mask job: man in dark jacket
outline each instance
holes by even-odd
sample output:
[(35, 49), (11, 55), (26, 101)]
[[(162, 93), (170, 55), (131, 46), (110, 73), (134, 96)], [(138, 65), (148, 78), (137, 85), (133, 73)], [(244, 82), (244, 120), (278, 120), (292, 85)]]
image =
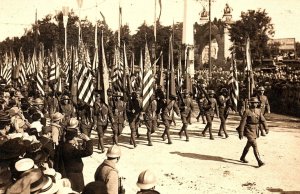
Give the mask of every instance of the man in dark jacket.
[(126, 108), (128, 121), (131, 132), (130, 144), (131, 142), (135, 148), (137, 146), (135, 140), (136, 132), (138, 131), (139, 123), (140, 119), (139, 118), (142, 108), (141, 107), (141, 103), (136, 92), (132, 92), (131, 98), (129, 100)]
[(245, 158), (248, 152), (250, 147), (253, 147), (254, 154), (256, 159), (258, 163), (258, 167), (264, 166), (264, 162), (260, 159), (260, 157), (257, 146), (256, 139), (258, 136), (258, 126), (260, 123), (265, 127), (266, 131), (267, 134), (269, 131), (264, 117), (259, 108), (257, 108), (259, 101), (256, 97), (251, 97), (249, 101), (249, 109), (246, 109), (242, 117), (242, 119), (238, 128), (237, 129), (239, 134), (239, 138), (242, 139), (244, 135), (245, 136), (246, 136), (248, 140), (246, 146), (245, 146), (241, 157), (240, 158), (241, 162), (245, 163), (249, 163), (248, 162)]
[(85, 134), (81, 133), (79, 137), (84, 141), (82, 145), (82, 146), (78, 144), (77, 138), (76, 138), (78, 131), (76, 128), (68, 128), (66, 131), (65, 137), (66, 141), (63, 146), (63, 152), (62, 154), (67, 178), (69, 179), (71, 183), (72, 189), (78, 192), (82, 191), (84, 187), (83, 168), (84, 165), (81, 158), (86, 157), (92, 155), (93, 151), (93, 143), (91, 139)]

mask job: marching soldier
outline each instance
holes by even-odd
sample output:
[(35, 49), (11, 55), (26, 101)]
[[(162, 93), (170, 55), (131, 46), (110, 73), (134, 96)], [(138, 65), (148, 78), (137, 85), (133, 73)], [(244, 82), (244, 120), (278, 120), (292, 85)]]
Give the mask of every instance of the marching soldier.
[(162, 135), (162, 138), (164, 142), (165, 140), (165, 135), (167, 135), (168, 140), (168, 144), (172, 144), (172, 143), (169, 130), (171, 121), (172, 121), (172, 115), (174, 110), (179, 117), (180, 113), (179, 108), (176, 102), (176, 96), (172, 95), (170, 95), (170, 99), (169, 101), (165, 100), (164, 103), (164, 105), (162, 111), (162, 116), (163, 122), (165, 126), (165, 129)]
[(197, 100), (198, 107), (199, 109), (199, 113), (197, 117), (196, 118), (198, 123), (199, 121), (200, 115), (202, 119), (202, 123), (205, 124), (206, 124), (205, 115), (204, 104), (205, 96), (202, 92), (198, 92), (198, 95), (196, 100)]
[(142, 109), (140, 100), (139, 100), (136, 92), (132, 92), (131, 97), (128, 102), (126, 107), (127, 117), (131, 133), (130, 143), (132, 143), (135, 148), (137, 146), (135, 140), (136, 132), (139, 126), (139, 117)]
[[(264, 116), (267, 112), (269, 115), (270, 111), (270, 107), (268, 99), (266, 95), (264, 95), (265, 90), (263, 86), (262, 86), (258, 88), (258, 93), (257, 97), (260, 103), (258, 107), (261, 109), (261, 112)], [(266, 136), (265, 135), (264, 129), (265, 130), (261, 124), (259, 127), (259, 128), (262, 136)]]
[(205, 137), (205, 133), (207, 129), (209, 129), (210, 139), (213, 140), (214, 140), (214, 138), (212, 134), (212, 123), (215, 113), (219, 118), (219, 112), (216, 99), (214, 98), (214, 94), (215, 94), (214, 90), (208, 90), (208, 93), (209, 99), (205, 99), (204, 104), (205, 113), (206, 117), (207, 123), (203, 131), (202, 132), (202, 136)]
[(75, 117), (75, 109), (73, 105), (71, 104), (71, 100), (69, 96), (65, 95), (63, 95), (61, 100), (61, 104), (60, 109), (61, 107), (61, 113), (64, 114), (65, 118), (64, 119), (64, 123), (66, 127), (68, 123), (70, 119), (70, 118)]
[(112, 112), (114, 120), (113, 127), (112, 126), (113, 134), (113, 143), (118, 145), (118, 136), (120, 136), (124, 128), (125, 117), (126, 111), (126, 104), (122, 98), (124, 97), (120, 96), (115, 96), (115, 99), (112, 99), (112, 100), (110, 104), (112, 104)]
[(189, 138), (187, 129), (189, 122), (189, 117), (194, 109), (194, 107), (191, 98), (189, 98), (189, 94), (186, 89), (184, 90), (183, 91), (183, 102), (180, 103), (180, 113), (183, 125), (179, 133), (179, 137), (181, 138), (182, 137), (182, 133), (184, 132), (186, 137), (186, 141), (189, 141)]
[(257, 146), (256, 139), (258, 136), (258, 126), (260, 123), (265, 127), (266, 131), (267, 134), (269, 130), (267, 126), (266, 121), (260, 109), (256, 107), (259, 105), (259, 100), (255, 97), (251, 97), (249, 101), (249, 108), (245, 110), (244, 115), (243, 113), (242, 119), (238, 128), (237, 129), (239, 134), (239, 138), (242, 139), (244, 135), (245, 136), (247, 137), (247, 143), (240, 158), (241, 162), (245, 163), (249, 163), (248, 162), (245, 158), (248, 152), (250, 147), (253, 147), (254, 154), (259, 166), (260, 167), (264, 165), (260, 157)]
[(157, 102), (155, 96), (155, 94), (153, 94), (150, 99), (149, 105), (146, 111), (145, 112), (144, 116), (145, 124), (147, 128), (147, 132), (148, 146), (152, 146), (153, 145), (151, 141), (151, 134), (155, 132), (157, 128), (157, 113), (156, 115), (157, 107)]
[(219, 133), (218, 131), (218, 136), (223, 137), (222, 130), (224, 133), (226, 138), (228, 138), (229, 137), (226, 130), (226, 120), (228, 116), (229, 112), (229, 101), (230, 99), (228, 95), (228, 90), (226, 88), (222, 88), (220, 92), (221, 94), (218, 98), (219, 115), (221, 123), (220, 124)]
[(113, 123), (113, 116), (108, 107), (100, 96), (100, 94), (96, 94), (96, 100), (94, 106), (94, 114), (93, 119), (94, 123), (93, 124), (93, 129), (96, 129), (98, 134), (98, 149), (102, 151), (103, 154), (104, 152), (104, 144), (103, 140), (104, 134), (107, 128), (108, 124), (108, 122), (109, 118), (112, 125)]

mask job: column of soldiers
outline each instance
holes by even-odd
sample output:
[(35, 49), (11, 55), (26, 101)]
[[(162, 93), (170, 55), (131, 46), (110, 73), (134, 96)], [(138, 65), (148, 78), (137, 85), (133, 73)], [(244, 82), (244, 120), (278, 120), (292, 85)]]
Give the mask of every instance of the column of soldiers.
[[(134, 149), (137, 145), (136, 138), (140, 135), (138, 129), (143, 121), (147, 129), (147, 140), (149, 146), (153, 146), (151, 135), (157, 131), (158, 122), (163, 123), (164, 129), (162, 136), (163, 141), (167, 140), (167, 144), (172, 144), (172, 140), (170, 132), (170, 126), (172, 122), (174, 113), (182, 119), (182, 126), (178, 134), (180, 138), (184, 135), (186, 141), (189, 141), (188, 127), (191, 122), (192, 111), (195, 111), (194, 103), (189, 91), (183, 89), (182, 93), (177, 92), (177, 96), (171, 94), (167, 100), (166, 96), (160, 86), (151, 97), (147, 108), (143, 110), (141, 98), (138, 91), (133, 91), (125, 102), (124, 96), (116, 95), (110, 88), (107, 92), (108, 95), (107, 104), (99, 91), (95, 93), (96, 100), (92, 108), (80, 100), (76, 105), (70, 98), (70, 94), (66, 90), (62, 95), (54, 92), (45, 97), (41, 96), (39, 92), (34, 91), (22, 92), (20, 89), (6, 86), (1, 89), (0, 97), (1, 107), (0, 117), (1, 131), (0, 139), (1, 143), (12, 140), (11, 135), (15, 136), (27, 134), (36, 136), (36, 139), (30, 139), (30, 145), (39, 142), (41, 148), (46, 154), (45, 161), (36, 161), (41, 168), (53, 168), (65, 177), (69, 178), (75, 191), (80, 192), (83, 190), (84, 182), (82, 173), (83, 163), (81, 158), (93, 154), (93, 145), (90, 137), (92, 130), (96, 130), (98, 138), (98, 148), (101, 153), (105, 152), (104, 139), (104, 134), (110, 124), (112, 131), (112, 141), (117, 147), (119, 143), (119, 139), (127, 120), (130, 128), (130, 136), (129, 141), (133, 146)], [(257, 97), (249, 98), (249, 107), (245, 108), (238, 131), (241, 140), (244, 134), (248, 140), (240, 160), (246, 163), (246, 155), (250, 147), (253, 147), (255, 156), (260, 166), (264, 165), (258, 153), (256, 139), (259, 135), (257, 130), (261, 124), (260, 130), (269, 131), (263, 114), (271, 112), (267, 97), (263, 94), (264, 88), (259, 87)], [(203, 90), (201, 94), (195, 95), (200, 97), (198, 101), (199, 108), (201, 113), (200, 116), (205, 116), (206, 125), (202, 133), (204, 137), (207, 130), (209, 131), (210, 139), (214, 139), (212, 132), (212, 122), (216, 114), (221, 120), (218, 135), (228, 137), (226, 129), (226, 121), (231, 104), (228, 95), (228, 90), (223, 88), (217, 93), (221, 95), (216, 96), (214, 90)], [(112, 153), (114, 149), (110, 148), (107, 153), (112, 161), (120, 156), (112, 157)]]

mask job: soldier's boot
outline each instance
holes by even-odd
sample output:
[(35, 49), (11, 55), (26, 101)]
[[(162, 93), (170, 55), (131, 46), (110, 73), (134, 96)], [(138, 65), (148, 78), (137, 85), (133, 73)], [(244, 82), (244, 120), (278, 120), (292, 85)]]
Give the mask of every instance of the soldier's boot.
[(180, 139), (182, 138), (183, 126), (182, 127), (178, 134)]
[(103, 153), (105, 152), (104, 148), (104, 144), (102, 136), (100, 139), (99, 137), (99, 140), (98, 149), (102, 151), (100, 152)]
[(165, 129), (161, 137), (162, 137), (162, 140), (165, 141), (165, 137), (166, 131), (168, 129)]
[(112, 138), (113, 139), (113, 143), (116, 145), (118, 145), (118, 137), (115, 133)]
[(205, 134), (208, 128), (208, 124), (207, 124), (202, 132), (202, 136), (205, 137), (206, 135)]
[(153, 146), (152, 142), (151, 141), (151, 133), (149, 132), (147, 132), (148, 146)]
[(187, 129), (185, 129), (185, 134), (187, 143), (189, 141), (189, 137)]
[(138, 129), (136, 129), (136, 137), (139, 138), (140, 136)]
[(172, 143), (169, 130), (165, 133), (167, 134), (168, 144), (172, 144)]
[(206, 124), (206, 120), (204, 116), (202, 114), (202, 120), (203, 124)]
[(210, 122), (208, 123), (207, 124), (209, 129), (210, 139), (210, 140), (214, 140), (214, 138), (212, 134), (212, 123)]
[(240, 161), (243, 163), (248, 163), (248, 162), (245, 158), (249, 150), (249, 148), (245, 147), (242, 154), (240, 158)]
[(258, 163), (258, 167), (260, 167), (266, 164), (263, 162), (262, 161), (260, 158), (260, 157), (259, 153), (257, 149), (254, 149), (254, 154), (256, 159)]
[(219, 129), (218, 136), (223, 137), (222, 132), (222, 124), (221, 124)]
[(228, 138), (229, 136), (226, 129), (226, 125), (224, 124), (223, 128), (224, 130), (225, 138)]
[(137, 147), (135, 140), (135, 134), (131, 134), (131, 141), (135, 149), (136, 146)]

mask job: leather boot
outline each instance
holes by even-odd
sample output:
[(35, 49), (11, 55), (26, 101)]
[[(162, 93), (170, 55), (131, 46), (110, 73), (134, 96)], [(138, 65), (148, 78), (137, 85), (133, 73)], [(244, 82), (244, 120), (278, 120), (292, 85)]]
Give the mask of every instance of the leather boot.
[(131, 134), (131, 141), (135, 149), (135, 147), (137, 147), (135, 140), (135, 135), (133, 134)]
[(151, 141), (151, 136), (150, 132), (147, 132), (148, 146), (153, 146), (152, 142)]
[(258, 167), (260, 167), (266, 164), (263, 162), (262, 161), (260, 158), (260, 156), (258, 150), (255, 149), (254, 152), (255, 157), (258, 163)]
[(245, 158), (249, 150), (250, 149), (244, 148), (242, 155), (240, 158), (240, 161), (243, 163), (248, 163), (248, 162)]
[(101, 148), (101, 152), (104, 153), (104, 147), (103, 138), (99, 138), (99, 142), (98, 147), (99, 151)]

